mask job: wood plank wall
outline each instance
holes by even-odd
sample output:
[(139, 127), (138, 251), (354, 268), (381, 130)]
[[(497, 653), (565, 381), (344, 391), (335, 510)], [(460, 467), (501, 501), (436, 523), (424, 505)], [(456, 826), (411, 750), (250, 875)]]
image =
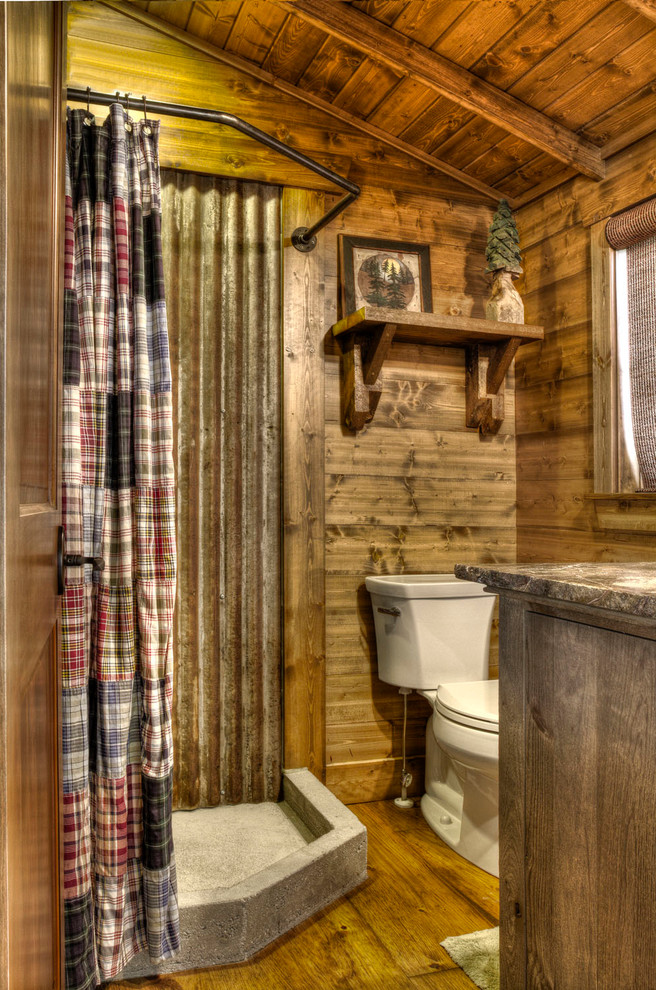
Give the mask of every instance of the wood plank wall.
[(323, 193), (286, 188), (283, 192), (283, 365), (283, 567), (284, 767), (306, 766), (323, 781), (325, 776), (325, 521), (323, 484), (324, 444), (324, 364), (322, 351), (324, 294), (324, 253), (326, 241), (322, 236), (313, 252), (299, 253), (290, 242), (295, 228), (308, 225), (308, 218), (321, 216), (325, 206)]
[[(467, 201), (480, 202), (480, 195), (431, 168), (325, 114), (197, 50), (174, 37), (168, 37), (112, 9), (87, 0), (73, 0), (69, 4), (69, 31), (68, 84), (105, 92), (131, 92), (133, 115), (142, 115), (141, 93), (154, 100), (216, 108), (235, 114), (358, 183), (374, 184), (388, 189), (411, 188), (426, 195), (456, 196)], [(163, 167), (188, 168), (190, 160), (196, 172), (278, 183), (283, 176), (286, 185), (334, 192), (334, 185), (228, 127), (218, 126), (208, 130), (206, 123), (169, 118), (160, 138), (160, 159)], [(296, 57), (292, 41), (290, 56)], [(99, 116), (107, 112), (98, 106)]]
[[(509, 562), (515, 559), (515, 456), (513, 388), (510, 382), (506, 393), (507, 418), (499, 435), (483, 438), (465, 426), (464, 349), (395, 345), (383, 372), (385, 387), (373, 422), (357, 435), (341, 426), (339, 406), (339, 358), (329, 338), (326, 348), (326, 782), (346, 802), (373, 800), (398, 795), (399, 787), (403, 703), (397, 689), (378, 681), (372, 611), (364, 583), (366, 575), (405, 572), (451, 572), (455, 563), (464, 560)], [(336, 320), (337, 279), (337, 232), (430, 243), (434, 312), (483, 316), (487, 287), (483, 273), (485, 245), (491, 210), (402, 191), (365, 188), (361, 197), (326, 233), (326, 329)], [(422, 793), (426, 719), (430, 712), (427, 702), (416, 694), (409, 697), (408, 750), (414, 793)], [(496, 622), (491, 660), (494, 676), (497, 662)]]
[(593, 492), (592, 287), (590, 264), (590, 226), (599, 220), (656, 194), (656, 134), (652, 134), (607, 161), (607, 177), (600, 183), (578, 178), (522, 209), (517, 216), (526, 275), (517, 284), (525, 302), (526, 322), (545, 325), (545, 341), (521, 348), (516, 363), (517, 440), (517, 552), (519, 561), (652, 560), (656, 549), (656, 532), (611, 530), (599, 524), (594, 503), (585, 497)]
[[(285, 638), (287, 644), (285, 748), (288, 762), (307, 762), (345, 802), (382, 799), (399, 793), (401, 700), (396, 689), (377, 680), (372, 615), (363, 580), (368, 573), (451, 571), (456, 562), (512, 562), (515, 558), (515, 449), (512, 374), (506, 393), (507, 420), (500, 435), (483, 439), (465, 427), (464, 352), (459, 349), (394, 346), (384, 373), (385, 389), (374, 422), (358, 436), (343, 429), (339, 416), (339, 359), (328, 332), (337, 315), (337, 234), (344, 233), (430, 243), (434, 310), (484, 317), (484, 247), (492, 209), (465, 189), (366, 138), (339, 129), (338, 125), (174, 40), (97, 5), (74, 2), (69, 19), (69, 80), (77, 86), (146, 93), (154, 99), (195, 102), (221, 107), (255, 123), (363, 184), (363, 196), (321, 235), (325, 286), (325, 325), (314, 327), (306, 345), (325, 357), (322, 382), (311, 390), (301, 380), (306, 362), (292, 360), (287, 348), (291, 328), (285, 326), (284, 391), (308, 402), (312, 423), (325, 386), (325, 464), (313, 449), (323, 438), (323, 421), (308, 462), (300, 446), (286, 464), (283, 498), (290, 507), (294, 491), (307, 487), (310, 502), (325, 496), (325, 598), (318, 603), (309, 592), (302, 616), (292, 614), (287, 600)], [(188, 126), (167, 117), (160, 144), (162, 165), (291, 185), (314, 184), (316, 180), (228, 130), (219, 131), (219, 140), (201, 140), (199, 125)], [(421, 792), (427, 703), (416, 695), (410, 699), (409, 752), (415, 793)], [(303, 312), (305, 303), (289, 293), (305, 292), (303, 278), (290, 278), (286, 269), (285, 310)], [(285, 564), (293, 578), (294, 554), (308, 561), (311, 549), (301, 532), (294, 552), (285, 546)], [(305, 647), (298, 644), (291, 622), (312, 634)], [(312, 712), (299, 742), (298, 715), (310, 707)], [(308, 517), (315, 542), (318, 516)], [(491, 653), (492, 673), (496, 670), (496, 639)], [(307, 697), (299, 695), (298, 684), (306, 684)], [(325, 609), (325, 626), (314, 628)]]

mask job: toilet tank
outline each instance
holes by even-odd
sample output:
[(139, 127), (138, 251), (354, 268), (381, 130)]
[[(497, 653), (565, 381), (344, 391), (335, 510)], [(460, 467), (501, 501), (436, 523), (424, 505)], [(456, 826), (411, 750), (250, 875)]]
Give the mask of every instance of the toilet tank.
[(402, 687), (418, 689), (433, 689), (444, 683), (488, 679), (489, 644), (492, 619), (496, 596), (485, 591), (481, 585), (460, 579), (451, 574), (405, 575), (366, 576), (365, 584), (371, 596), (374, 617), (378, 659), (378, 676), (385, 682)]

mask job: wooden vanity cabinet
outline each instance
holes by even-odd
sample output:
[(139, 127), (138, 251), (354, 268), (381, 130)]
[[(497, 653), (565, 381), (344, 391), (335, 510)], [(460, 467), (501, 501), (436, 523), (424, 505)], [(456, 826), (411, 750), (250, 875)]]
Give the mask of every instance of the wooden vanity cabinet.
[(501, 990), (648, 990), (656, 987), (656, 620), (489, 587), (500, 595), (500, 810)]

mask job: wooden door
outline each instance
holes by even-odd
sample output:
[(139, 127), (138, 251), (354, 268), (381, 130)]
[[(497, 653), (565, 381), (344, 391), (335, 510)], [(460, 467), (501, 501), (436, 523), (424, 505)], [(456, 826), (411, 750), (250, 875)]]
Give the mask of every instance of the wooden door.
[(3, 476), (2, 593), (3, 602), (1, 642), (4, 677), (0, 678), (3, 758), (0, 798), (0, 986), (15, 990), (43, 990), (60, 984), (58, 691), (56, 640), (57, 609), (56, 542), (60, 519), (58, 463), (59, 300), (62, 186), (61, 182), (62, 48), (61, 4), (46, 2), (2, 3), (0, 17), (4, 22), (2, 120), (2, 137), (6, 151), (0, 211), (0, 254), (4, 292), (0, 317), (4, 348), (0, 351), (2, 398), (1, 468)]

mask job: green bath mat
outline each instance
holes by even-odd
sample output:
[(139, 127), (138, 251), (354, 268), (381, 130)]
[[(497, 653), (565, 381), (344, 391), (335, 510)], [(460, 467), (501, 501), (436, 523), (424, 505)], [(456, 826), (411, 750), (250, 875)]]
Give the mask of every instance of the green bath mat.
[(481, 990), (499, 990), (499, 927), (460, 936), (449, 937), (441, 943), (451, 957), (457, 964)]

